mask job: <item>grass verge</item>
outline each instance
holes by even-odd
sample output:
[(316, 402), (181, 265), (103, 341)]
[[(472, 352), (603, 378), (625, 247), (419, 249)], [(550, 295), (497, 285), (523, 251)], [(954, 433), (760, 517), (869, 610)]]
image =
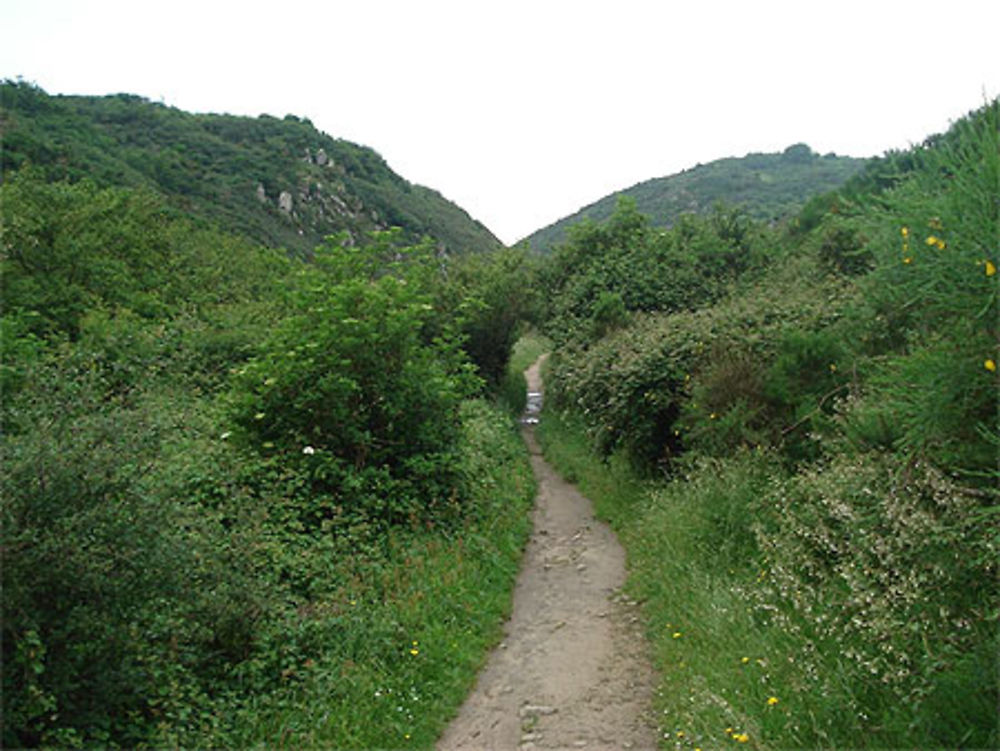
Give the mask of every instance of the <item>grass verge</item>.
[[(996, 747), (996, 676), (994, 596), (978, 591), (974, 565), (963, 568), (966, 593), (930, 563), (936, 538), (973, 539), (948, 526), (909, 533), (873, 521), (883, 507), (909, 527), (937, 524), (932, 516), (916, 507), (920, 484), (893, 496), (868, 459), (789, 477), (777, 458), (762, 451), (740, 451), (725, 459), (699, 459), (681, 463), (671, 481), (643, 482), (620, 456), (604, 461), (595, 456), (581, 422), (550, 412), (545, 414), (537, 431), (547, 459), (594, 501), (598, 515), (612, 524), (627, 552), (629, 573), (626, 590), (641, 603), (661, 682), (654, 702), (662, 731), (661, 748), (688, 751), (729, 746), (753, 748), (891, 748)], [(859, 503), (848, 491), (858, 485), (860, 499), (884, 499), (852, 533), (848, 557), (836, 557), (825, 547), (850, 502)], [(805, 510), (821, 507), (813, 496), (829, 500), (836, 514), (798, 518)], [(942, 480), (934, 480), (939, 498), (949, 498)], [(918, 557), (900, 557), (926, 539)], [(822, 555), (813, 555), (809, 546), (819, 540)]]
[[(260, 658), (242, 667), (237, 685), (217, 709), (217, 728), (204, 728), (195, 745), (208, 747), (327, 748), (431, 748), (471, 688), (489, 649), (500, 638), (502, 621), (508, 613), (522, 550), (530, 531), (529, 510), (536, 490), (523, 445), (506, 416), (482, 402), (470, 402), (463, 407), (465, 474), (469, 478), (473, 496), (462, 500), (475, 509), (462, 529), (446, 533), (432, 530), (396, 533), (377, 556), (369, 553), (364, 560), (343, 560), (342, 588), (306, 609), (288, 613), (256, 649)], [(180, 738), (180, 745), (188, 745), (190, 738)]]

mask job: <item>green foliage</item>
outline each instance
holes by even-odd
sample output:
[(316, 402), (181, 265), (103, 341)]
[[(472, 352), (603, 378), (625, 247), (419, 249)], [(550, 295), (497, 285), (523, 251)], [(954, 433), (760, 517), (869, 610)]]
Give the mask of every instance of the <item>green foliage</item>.
[(909, 178), (882, 194), (879, 203), (864, 216), (876, 267), (862, 282), (869, 308), (858, 315), (890, 321), (897, 334), (870, 387), (877, 393), (887, 421), (899, 424), (899, 447), (930, 457), (941, 466), (978, 471), (995, 468), (995, 449), (988, 436), (1000, 434), (996, 406), (998, 373), (986, 366), (999, 360), (997, 249), (998, 215), (997, 187), (1000, 183), (1000, 105), (996, 101), (959, 123), (936, 146), (917, 149), (912, 156), (916, 166)]
[(82, 319), (95, 309), (132, 314), (148, 320), (164, 319), (185, 310), (247, 302), (274, 291), (274, 283), (287, 271), (287, 261), (274, 252), (263, 250), (219, 231), (198, 228), (168, 210), (160, 199), (149, 192), (98, 188), (92, 183), (45, 183), (37, 170), (29, 169), (7, 177), (0, 189), (0, 213), (3, 225), (2, 255), (0, 261), (0, 299), (5, 313), (21, 317), (21, 326), (30, 325), (30, 331), (41, 338), (80, 337)]
[[(789, 259), (780, 270), (760, 282), (748, 285), (720, 304), (697, 311), (638, 316), (629, 327), (608, 336), (586, 348), (565, 348), (554, 353), (548, 392), (553, 406), (581, 410), (598, 449), (604, 453), (626, 446), (642, 464), (655, 464), (676, 455), (684, 447), (695, 447), (715, 453), (730, 450), (740, 444), (780, 443), (785, 429), (791, 427), (799, 413), (823, 397), (811, 385), (805, 393), (769, 395), (766, 382), (769, 364), (778, 352), (781, 333), (792, 327), (819, 332), (837, 321), (850, 298), (841, 282), (819, 275), (810, 258)], [(798, 365), (797, 377), (821, 370), (821, 377), (829, 377), (832, 361), (828, 356), (818, 365), (808, 360)], [(833, 333), (810, 335), (827, 341), (836, 337)], [(790, 362), (775, 371), (794, 370)]]
[(652, 227), (674, 227), (685, 214), (709, 214), (719, 202), (740, 208), (757, 220), (772, 221), (788, 218), (795, 214), (809, 196), (826, 193), (838, 187), (865, 167), (867, 160), (829, 154), (821, 157), (804, 144), (795, 144), (780, 154), (749, 154), (740, 158), (727, 158), (696, 166), (677, 174), (645, 181), (625, 190), (605, 197), (571, 215), (535, 232), (526, 239), (534, 250), (546, 252), (565, 242), (572, 226), (586, 220), (596, 223), (604, 222), (612, 216), (621, 197), (633, 200), (638, 211), (647, 216)]
[[(548, 455), (569, 455), (566, 472), (586, 483), (599, 508), (618, 525), (630, 558), (633, 595), (643, 601), (664, 679), (658, 707), (691, 746), (712, 747), (743, 739), (763, 747), (991, 747), (997, 744), (996, 589), (998, 396), (997, 265), (1000, 106), (996, 100), (918, 148), (884, 158), (846, 188), (810, 203), (786, 234), (771, 234), (770, 267), (733, 270), (738, 254), (695, 252), (709, 281), (728, 274), (731, 283), (695, 297), (692, 311), (666, 307), (581, 337), (581, 315), (569, 306), (552, 306), (549, 330), (559, 333), (547, 387), (549, 413), (540, 430)], [(672, 229), (690, 249), (713, 235), (737, 247), (741, 224), (716, 221)], [(603, 279), (582, 253), (556, 279)], [(670, 478), (645, 494), (634, 487), (655, 466)], [(626, 303), (649, 282), (605, 287)], [(626, 238), (634, 253), (647, 243), (648, 231)], [(788, 160), (806, 160), (805, 149), (793, 148)], [(602, 463), (582, 450), (587, 444), (597, 449)], [(593, 245), (613, 265), (616, 254)], [(599, 283), (586, 290), (599, 300)]]
[(637, 212), (634, 202), (622, 198), (614, 215), (603, 225), (583, 222), (571, 229), (569, 242), (558, 248), (541, 274), (541, 282), (549, 291), (547, 332), (559, 345), (575, 340), (591, 341), (626, 323), (628, 312), (677, 311), (700, 306), (718, 298), (734, 279), (767, 265), (766, 232), (739, 211), (719, 206), (707, 217), (686, 216), (670, 231), (652, 231), (645, 217)]
[(246, 442), (263, 457), (280, 458), (281, 467), (296, 467), (303, 480), (303, 523), (311, 526), (343, 516), (348, 520), (390, 524), (439, 518), (450, 514), (455, 477), (453, 472), (458, 426), (457, 413), (461, 401), (474, 387), (455, 345), (442, 340), (424, 343), (419, 336), (434, 312), (426, 297), (404, 280), (388, 275), (373, 281), (361, 278), (331, 283), (323, 272), (304, 272), (293, 293), (296, 312), (261, 346), (261, 353), (241, 370), (234, 385), (232, 416)]
[[(306, 255), (328, 235), (347, 230), (360, 242), (370, 230), (401, 226), (409, 243), (428, 235), (452, 253), (499, 249), (500, 243), (485, 227), (435, 191), (409, 183), (394, 173), (375, 151), (320, 133), (309, 121), (290, 116), (280, 120), (266, 115), (255, 118), (187, 113), (125, 93), (106, 97), (52, 96), (25, 82), (3, 81), (0, 85), (5, 120), (2, 159), (3, 175), (32, 163), (43, 170), (48, 179), (77, 181), (88, 177), (101, 187), (140, 187), (164, 196), (170, 205), (230, 230), (258, 244), (289, 249)], [(279, 194), (286, 193), (293, 199), (291, 212), (279, 208)], [(263, 202), (258, 197), (258, 185), (265, 189)]]
[[(5, 424), (13, 427), (4, 438), (2, 484), (3, 514), (2, 570), (3, 574), (4, 746), (138, 744), (146, 737), (150, 723), (181, 711), (202, 693), (194, 670), (207, 667), (223, 621), (207, 618), (199, 603), (210, 595), (217, 608), (226, 606), (228, 586), (215, 588), (213, 562), (223, 538), (204, 537), (212, 528), (205, 520), (187, 517), (177, 499), (159, 492), (150, 475), (167, 432), (176, 426), (168, 413), (138, 407), (123, 398), (107, 399), (108, 386), (87, 356), (72, 352), (30, 368), (28, 386), (5, 400)], [(231, 583), (239, 577), (235, 565), (225, 575)]]
[(537, 290), (534, 283), (537, 271), (523, 249), (514, 248), (487, 254), (469, 255), (452, 259), (446, 269), (447, 281), (438, 288), (436, 304), (456, 322), (463, 338), (462, 347), (489, 389), (496, 389), (506, 376), (509, 358), (525, 322), (535, 316)]

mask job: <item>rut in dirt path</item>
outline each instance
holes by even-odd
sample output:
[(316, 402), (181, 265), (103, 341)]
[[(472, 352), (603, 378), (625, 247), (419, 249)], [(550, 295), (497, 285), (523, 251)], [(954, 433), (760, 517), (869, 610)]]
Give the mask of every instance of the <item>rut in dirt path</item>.
[[(538, 484), (532, 536), (527, 547), (514, 594), (513, 612), (505, 627), (506, 638), (492, 654), (473, 691), (437, 745), (438, 751), (461, 749), (655, 749), (657, 733), (650, 709), (654, 678), (635, 603), (619, 591), (625, 579), (625, 553), (608, 526), (594, 518), (591, 502), (563, 479), (543, 459), (528, 419), (523, 431)], [(540, 360), (526, 371), (529, 391), (538, 395), (532, 402), (541, 403)]]

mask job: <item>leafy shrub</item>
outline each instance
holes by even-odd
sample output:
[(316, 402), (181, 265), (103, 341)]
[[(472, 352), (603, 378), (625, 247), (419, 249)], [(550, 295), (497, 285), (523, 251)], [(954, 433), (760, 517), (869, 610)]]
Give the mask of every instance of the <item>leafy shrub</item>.
[(877, 267), (862, 281), (871, 328), (884, 327), (889, 330), (881, 339), (892, 346), (872, 385), (885, 411), (885, 420), (899, 423), (900, 448), (934, 458), (945, 467), (981, 471), (995, 466), (993, 448), (988, 435), (1000, 434), (996, 410), (998, 342), (998, 293), (997, 258), (998, 208), (995, 189), (1000, 179), (999, 104), (996, 100), (954, 126), (936, 145), (913, 150), (914, 169), (907, 178), (880, 196), (879, 204), (865, 214), (865, 226)]
[(247, 444), (277, 469), (294, 471), (304, 504), (302, 522), (310, 526), (341, 518), (391, 524), (429, 520), (453, 513), (455, 451), (459, 428), (458, 411), (462, 398), (476, 388), (476, 381), (457, 346), (440, 338), (428, 343), (422, 340), (422, 330), (432, 323), (433, 309), (424, 292), (391, 274), (374, 280), (345, 278), (334, 283), (322, 271), (304, 274), (292, 296), (297, 312), (280, 326), (236, 378), (232, 395), (231, 417)]
[(18, 747), (38, 744), (139, 743), (154, 715), (171, 710), (177, 694), (198, 691), (176, 650), (187, 649), (201, 626), (185, 619), (197, 553), (181, 530), (175, 506), (147, 489), (143, 478), (156, 454), (164, 426), (156, 416), (105, 400), (106, 386), (88, 364), (62, 361), (31, 371), (36, 388), (24, 390), (5, 404), (6, 422), (16, 428), (4, 437), (2, 484), (3, 528), (4, 745)]
[[(777, 341), (783, 331), (822, 331), (841, 318), (852, 297), (851, 288), (840, 281), (816, 274), (813, 258), (789, 259), (784, 268), (761, 283), (735, 288), (731, 295), (717, 305), (697, 311), (636, 317), (627, 328), (615, 332), (588, 347), (566, 347), (553, 353), (549, 392), (555, 408), (580, 410), (601, 453), (609, 453), (618, 447), (627, 447), (642, 464), (656, 463), (674, 455), (685, 446), (724, 451), (744, 443), (754, 445), (766, 439), (776, 441), (785, 427), (784, 414), (776, 412), (767, 391), (768, 364), (777, 354)], [(808, 404), (813, 384), (808, 380), (810, 392), (795, 394), (795, 399)], [(829, 361), (823, 361), (823, 373), (830, 375)], [(833, 333), (814, 336), (827, 339), (836, 338)]]

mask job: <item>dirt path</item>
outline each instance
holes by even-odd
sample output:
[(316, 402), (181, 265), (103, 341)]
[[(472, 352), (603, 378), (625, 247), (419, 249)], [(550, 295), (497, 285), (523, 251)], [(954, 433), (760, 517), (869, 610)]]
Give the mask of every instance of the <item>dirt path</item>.
[[(544, 462), (529, 423), (523, 431), (539, 486), (534, 515), (534, 531), (526, 551), (515, 590), (512, 616), (506, 625), (506, 637), (479, 676), (477, 686), (437, 745), (439, 751), (458, 749), (655, 749), (657, 731), (649, 710), (654, 678), (648, 659), (648, 647), (637, 619), (636, 605), (619, 591), (625, 579), (624, 552), (608, 526), (594, 518), (591, 503)], [(538, 361), (526, 372), (530, 392), (541, 393)]]

